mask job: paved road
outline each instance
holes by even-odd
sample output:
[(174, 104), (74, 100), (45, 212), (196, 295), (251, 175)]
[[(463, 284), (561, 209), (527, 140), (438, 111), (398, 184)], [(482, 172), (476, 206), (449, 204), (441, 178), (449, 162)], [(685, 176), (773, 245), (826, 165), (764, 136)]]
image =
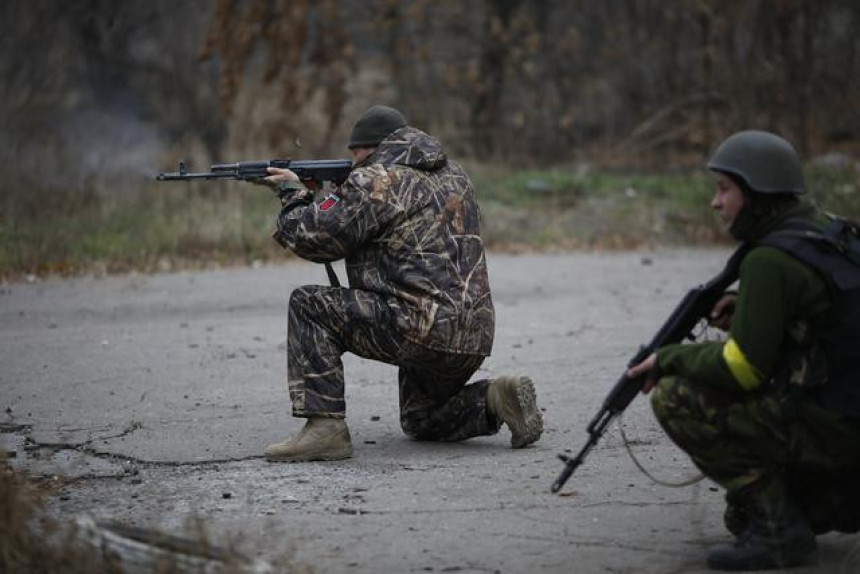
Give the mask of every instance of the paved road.
[[(262, 447), (301, 427), (289, 416), (285, 384), (285, 309), (289, 291), (302, 284), (324, 282), (323, 268), (304, 263), (202, 272), (14, 284), (0, 287), (0, 431), (15, 464), (33, 473), (75, 479), (48, 500), (50, 512), (63, 518), (85, 513), (177, 531), (191, 517), (200, 517), (218, 538), (240, 533), (248, 551), (268, 559), (284, 555), (319, 572), (701, 572), (706, 545), (723, 540), (721, 493), (708, 481), (677, 490), (656, 485), (635, 470), (614, 427), (559, 497), (548, 491), (561, 466), (555, 454), (582, 445), (585, 427), (634, 349), (647, 340), (686, 289), (718, 272), (728, 252), (707, 250), (603, 254), (491, 255), (490, 268), (498, 326), (494, 353), (476, 377), (523, 373), (534, 378), (547, 423), (546, 435), (532, 448), (510, 451), (507, 432), (455, 445), (408, 441), (399, 431), (395, 369), (351, 356), (346, 356), (348, 419), (355, 446), (355, 458), (339, 463), (269, 464), (260, 458)], [(636, 455), (663, 479), (678, 481), (696, 473), (684, 455), (675, 449), (658, 428), (643, 399), (636, 401), (624, 421)], [(829, 535), (820, 539), (821, 564), (797, 572), (855, 572), (860, 570), (860, 544), (855, 536)]]

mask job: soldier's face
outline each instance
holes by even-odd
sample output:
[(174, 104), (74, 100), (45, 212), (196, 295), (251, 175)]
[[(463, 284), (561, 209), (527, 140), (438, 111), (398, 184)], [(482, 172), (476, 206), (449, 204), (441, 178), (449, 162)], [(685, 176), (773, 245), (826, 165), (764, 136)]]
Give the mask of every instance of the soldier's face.
[(357, 165), (361, 163), (370, 155), (376, 150), (376, 147), (359, 147), (355, 148), (350, 148), (353, 156), (353, 165)]
[(721, 173), (715, 173), (714, 178), (716, 190), (710, 205), (716, 212), (718, 216), (728, 229), (743, 207), (745, 200), (743, 193), (736, 183), (729, 177)]

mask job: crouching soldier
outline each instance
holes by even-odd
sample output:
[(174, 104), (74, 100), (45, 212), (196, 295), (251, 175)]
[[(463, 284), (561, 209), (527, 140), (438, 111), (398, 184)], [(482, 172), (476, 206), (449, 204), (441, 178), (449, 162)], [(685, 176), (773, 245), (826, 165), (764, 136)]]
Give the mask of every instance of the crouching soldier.
[(707, 164), (715, 179), (716, 191), (711, 204), (734, 238), (751, 246), (740, 267), (739, 291), (720, 300), (711, 317), (729, 329), (727, 341), (665, 346), (628, 373), (632, 376), (648, 373), (647, 390), (656, 384), (651, 404), (663, 428), (705, 474), (726, 489), (726, 526), (736, 537), (733, 543), (716, 546), (708, 553), (708, 566), (721, 570), (753, 570), (795, 566), (812, 560), (816, 553), (816, 534), (831, 531), (856, 532), (860, 526), (860, 305), (860, 239), (856, 225), (823, 214), (801, 198), (805, 190), (800, 162), (791, 144), (770, 132), (746, 131), (731, 136), (720, 145)]
[(479, 211), (472, 182), (463, 168), (448, 159), (437, 139), (409, 125), (398, 110), (375, 105), (356, 122), (349, 141), (354, 167), (347, 181), (319, 203), (308, 190), (291, 191), (299, 182), (292, 171), (271, 168), (267, 183), (287, 198), (277, 221), (276, 241), (301, 257), (318, 263), (345, 259), (349, 287), (305, 286), (294, 290), (289, 302), (287, 351), (288, 381), (293, 416), (308, 419), (299, 433), (265, 449), (266, 458), (273, 461), (337, 460), (350, 457), (353, 451), (345, 418), (344, 375), (341, 357), (345, 352), (399, 366), (400, 423), (405, 433), (418, 440), (457, 441), (498, 432), (503, 423), (509, 428), (514, 449), (536, 442), (544, 429), (532, 381), (524, 377), (505, 377), (466, 384), (491, 351), (494, 333), (494, 313), (488, 281), (486, 258), (479, 229)]

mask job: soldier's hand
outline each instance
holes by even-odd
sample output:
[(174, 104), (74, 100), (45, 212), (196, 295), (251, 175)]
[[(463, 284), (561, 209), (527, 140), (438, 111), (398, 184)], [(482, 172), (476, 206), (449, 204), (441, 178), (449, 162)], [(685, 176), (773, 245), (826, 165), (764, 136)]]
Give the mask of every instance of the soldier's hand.
[(267, 169), (270, 175), (263, 179), (262, 181), (276, 190), (283, 189), (293, 186), (297, 189), (301, 183), (304, 187), (313, 192), (318, 191), (319, 187), (318, 182), (312, 179), (301, 180), (296, 173), (288, 169), (269, 167)]
[(656, 385), (659, 379), (655, 353), (653, 353), (644, 360), (636, 365), (630, 367), (626, 373), (627, 379), (633, 379), (643, 376), (647, 377), (642, 389), (642, 394), (648, 394)]
[(267, 170), (270, 175), (260, 180), (260, 182), (276, 190), (281, 183), (289, 184), (293, 184), (297, 186), (301, 183), (299, 178), (292, 170), (272, 167), (268, 167)]
[(727, 293), (715, 304), (709, 316), (709, 324), (712, 326), (724, 331), (728, 331), (730, 327), (736, 303), (736, 294), (732, 293)]

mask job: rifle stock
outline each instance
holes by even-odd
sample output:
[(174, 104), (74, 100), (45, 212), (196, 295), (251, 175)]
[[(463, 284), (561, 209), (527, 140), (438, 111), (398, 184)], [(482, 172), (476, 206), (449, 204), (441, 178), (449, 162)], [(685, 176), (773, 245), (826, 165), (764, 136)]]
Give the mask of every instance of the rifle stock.
[[(700, 320), (707, 317), (714, 306), (729, 286), (737, 280), (741, 262), (750, 247), (743, 243), (733, 254), (722, 271), (708, 282), (689, 290), (649, 343), (641, 347), (627, 364), (628, 368), (640, 363), (662, 346), (681, 342), (691, 336), (692, 331)], [(622, 413), (642, 390), (646, 377), (629, 378), (623, 373), (607, 396), (598, 412), (587, 427), (588, 440), (575, 457), (562, 454), (558, 455), (561, 460), (565, 462), (565, 466), (551, 487), (553, 493), (558, 492), (578, 467), (583, 463), (586, 456), (597, 443), (612, 420)]]

